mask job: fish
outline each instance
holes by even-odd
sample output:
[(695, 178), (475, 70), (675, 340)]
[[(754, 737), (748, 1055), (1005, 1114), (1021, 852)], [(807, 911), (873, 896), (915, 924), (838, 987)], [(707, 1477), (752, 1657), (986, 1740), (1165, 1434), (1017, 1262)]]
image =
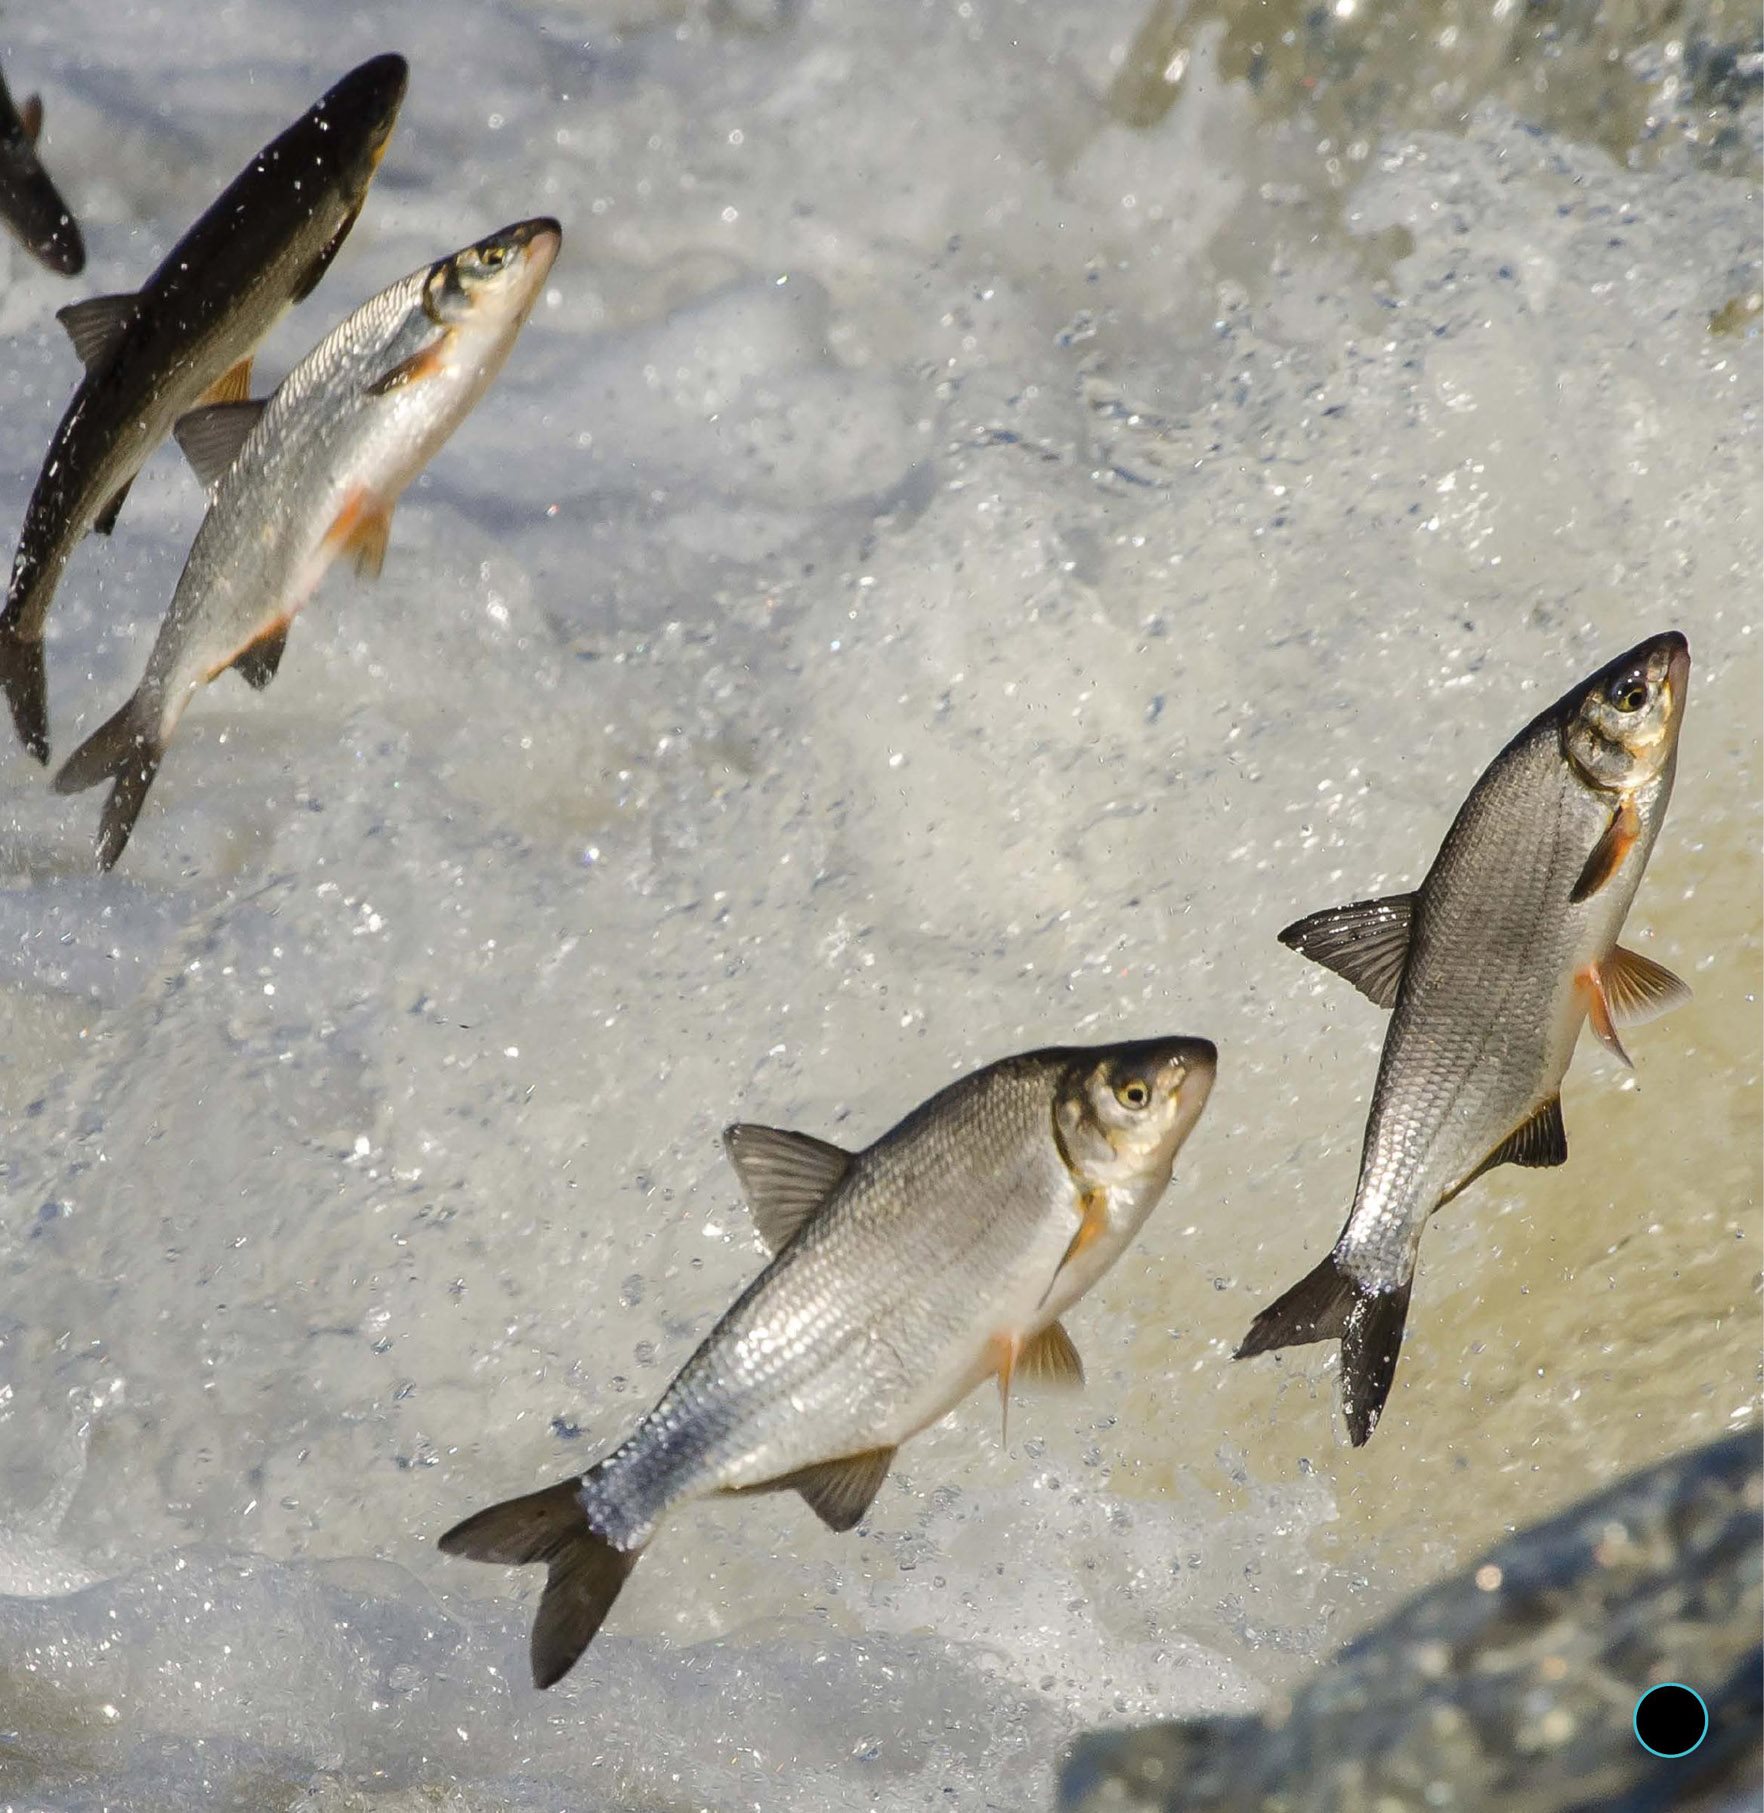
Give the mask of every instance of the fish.
[[(1488, 1813), (1604, 1813), (1758, 1808), (1764, 1680), (1764, 1529), (1760, 1429), (1755, 1421), (1642, 1469), (1512, 1534), (1363, 1633), (1256, 1714), (1222, 1714), (1084, 1734), (1061, 1770), (1060, 1813), (1355, 1813), (1442, 1808)], [(1707, 1703), (1708, 1735), (1693, 1755), (1661, 1756), (1637, 1741), (1637, 1700), (1663, 1682), (1689, 1684)]]
[(64, 794), (112, 781), (97, 837), (98, 866), (109, 870), (121, 854), (177, 725), (195, 692), (232, 666), (259, 691), (276, 675), (292, 621), (339, 555), (350, 554), (361, 575), (377, 578), (384, 560), (394, 507), (405, 489), (471, 410), (500, 370), (535, 302), (562, 240), (553, 218), (519, 221), (407, 275), (363, 304), (296, 366), (269, 400), (213, 404), (183, 416), (174, 432), (212, 498), (140, 681), (131, 699), (70, 756), (53, 783)]
[(36, 155), (44, 114), (41, 100), (34, 94), (17, 107), (0, 74), (0, 216), (23, 245), (45, 266), (63, 276), (76, 276), (84, 269), (86, 252), (76, 220)]
[(280, 315), (311, 292), (334, 259), (357, 218), (386, 147), (405, 91), (409, 68), (401, 56), (385, 53), (355, 68), (263, 150), (179, 241), (137, 293), (93, 297), (57, 311), (86, 371), (51, 442), (26, 513), (0, 620), (0, 679), (18, 735), (30, 754), (47, 764), (50, 748), (42, 642), (47, 615), (62, 572), (87, 531), (110, 534), (136, 475), (179, 418), (198, 403), (246, 398), (254, 348)]
[(855, 1528), (882, 1485), (900, 1445), (944, 1416), (982, 1382), (995, 1377), (1005, 1408), (1013, 1382), (1081, 1384), (1082, 1361), (1060, 1318), (1119, 1258), (1165, 1191), (1177, 1153), (1206, 1105), (1218, 1053), (1206, 1039), (1171, 1037), (1104, 1046), (1049, 1048), (1005, 1058), (949, 1084), (861, 1152), (783, 1129), (737, 1123), (724, 1139), (770, 1259), (623, 1443), (579, 1477), (481, 1510), (440, 1537), (442, 1552), (486, 1562), (549, 1567), (529, 1649), (534, 1685), (545, 1689), (567, 1674), (598, 1630), (663, 1516), (712, 1494), (796, 1491), (831, 1530)]
[(1337, 973), (1392, 1015), (1379, 1064), (1352, 1210), (1332, 1250), (1316, 1268), (1257, 1317), (1235, 1355), (1241, 1359), (1304, 1342), (1341, 1341), (1341, 1398), (1352, 1445), (1364, 1445), (1374, 1430), (1395, 1378), (1422, 1232), (1434, 1212), (1495, 1166), (1559, 1167), (1568, 1157), (1559, 1090), (1584, 1024), (1626, 1065), (1620, 1030), (1654, 1019), (1690, 998), (1687, 986), (1667, 969), (1616, 942), (1667, 814), (1688, 690), (1690, 659), (1686, 638), (1674, 630), (1647, 639), (1572, 688), (1509, 741), (1472, 789), (1418, 889), (1314, 913), (1279, 932), (1280, 942)]

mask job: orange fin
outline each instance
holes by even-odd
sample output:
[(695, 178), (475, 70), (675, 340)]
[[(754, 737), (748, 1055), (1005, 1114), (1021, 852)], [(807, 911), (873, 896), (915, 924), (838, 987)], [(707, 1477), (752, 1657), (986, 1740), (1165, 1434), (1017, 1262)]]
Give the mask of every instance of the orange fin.
[(1049, 1387), (1081, 1387), (1085, 1381), (1083, 1363), (1073, 1342), (1061, 1323), (1056, 1320), (1023, 1347), (1017, 1357), (1016, 1371), (1024, 1382)]
[(1590, 964), (1579, 972), (1578, 980), (1587, 998), (1588, 1021), (1597, 1037), (1626, 1067), (1634, 1067), (1619, 1038), (1600, 965)]
[(20, 126), (28, 143), (34, 147), (39, 139), (43, 123), (44, 111), (40, 96), (33, 94), (28, 97), (19, 110)]
[(1646, 957), (1618, 945), (1599, 968), (1613, 1025), (1627, 1027), (1648, 1023), (1691, 999), (1691, 990), (1679, 977)]
[(997, 1374), (1001, 1407), (1001, 1443), (1008, 1444), (1008, 1419), (1010, 1387), (1018, 1360), (1025, 1346), (1015, 1333), (997, 1333), (990, 1338), (988, 1355)]
[(1080, 1201), (1080, 1225), (1071, 1240), (1041, 1301), (1045, 1303), (1065, 1269), (1104, 1232), (1108, 1224), (1108, 1198), (1105, 1190), (1092, 1189), (1085, 1192)]
[(1622, 795), (1606, 830), (1590, 854), (1571, 892), (1571, 903), (1578, 904), (1598, 893), (1616, 874), (1640, 833), (1639, 815), (1632, 795)]
[(446, 351), (451, 335), (449, 331), (409, 358), (405, 360), (367, 387), (366, 395), (377, 397), (385, 395), (412, 383), (419, 383), (443, 369)]
[(198, 398), (198, 405), (244, 402), (250, 400), (250, 390), (253, 356), (248, 354), (237, 362)]
[(369, 490), (362, 488), (352, 493), (334, 521), (327, 540), (334, 554), (350, 553), (353, 557), (357, 574), (368, 578), (377, 578), (382, 569), (391, 527), (391, 509)]
[(204, 683), (210, 683), (231, 667), (236, 666), (257, 690), (268, 684), (280, 660), (292, 619), (292, 615), (277, 615), (264, 627), (212, 666), (204, 676)]

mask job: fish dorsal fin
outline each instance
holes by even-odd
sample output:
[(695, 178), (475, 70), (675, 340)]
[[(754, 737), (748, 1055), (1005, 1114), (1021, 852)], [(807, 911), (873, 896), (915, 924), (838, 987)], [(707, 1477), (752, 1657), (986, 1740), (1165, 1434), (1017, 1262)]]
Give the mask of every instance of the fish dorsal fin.
[(28, 143), (34, 147), (38, 142), (43, 124), (44, 110), (40, 96), (33, 94), (25, 100), (19, 111), (20, 127)]
[(256, 690), (263, 690), (274, 678), (286, 648), (289, 626), (285, 619), (278, 626), (241, 651), (231, 665)]
[(57, 318), (64, 327), (81, 362), (89, 372), (106, 358), (133, 318), (138, 298), (132, 293), (97, 296), (64, 306), (57, 311)]
[(1671, 971), (1636, 952), (1618, 945), (1599, 967), (1612, 1023), (1619, 1028), (1646, 1024), (1690, 1000), (1692, 990)]
[(1631, 795), (1623, 794), (1613, 812), (1609, 825), (1591, 852), (1570, 894), (1571, 904), (1579, 904), (1595, 895), (1615, 876), (1640, 834), (1639, 814)]
[(253, 355), (248, 354), (236, 362), (199, 397), (198, 405), (209, 405), (246, 401), (250, 396)]
[(1408, 954), (1414, 895), (1403, 894), (1358, 902), (1314, 913), (1280, 931), (1279, 942), (1342, 976), (1379, 1007), (1393, 1007)]
[(183, 415), (174, 426), (174, 434), (197, 476), (212, 497), (267, 405), (259, 399), (208, 404)]
[(739, 1122), (724, 1129), (724, 1146), (741, 1182), (757, 1232), (771, 1253), (780, 1251), (842, 1181), (853, 1155), (835, 1145), (798, 1132)]
[(1022, 1349), (1016, 1360), (1014, 1378), (1018, 1382), (1050, 1388), (1075, 1388), (1083, 1385), (1085, 1376), (1082, 1360), (1068, 1333), (1060, 1322), (1054, 1321)]
[(1480, 1168), (1479, 1173), (1507, 1163), (1526, 1167), (1545, 1168), (1563, 1165), (1567, 1160), (1567, 1143), (1561, 1114), (1560, 1099), (1556, 1096), (1551, 1098), (1494, 1150)]
[(777, 1484), (795, 1489), (829, 1529), (843, 1533), (859, 1524), (882, 1485), (897, 1451), (889, 1446), (803, 1468)]

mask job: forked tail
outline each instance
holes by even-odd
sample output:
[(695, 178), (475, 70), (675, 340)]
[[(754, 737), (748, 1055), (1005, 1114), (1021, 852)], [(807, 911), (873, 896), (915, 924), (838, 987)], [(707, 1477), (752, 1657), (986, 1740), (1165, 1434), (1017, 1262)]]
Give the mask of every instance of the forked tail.
[(47, 763), (50, 751), (43, 644), (41, 637), (19, 635), (14, 628), (0, 620), (0, 688), (4, 691), (16, 729), (27, 750), (41, 763)]
[(1376, 1291), (1344, 1272), (1333, 1253), (1257, 1317), (1234, 1356), (1240, 1359), (1294, 1345), (1337, 1339), (1341, 1342), (1341, 1393), (1344, 1413), (1353, 1446), (1363, 1446), (1372, 1434), (1390, 1392), (1403, 1338), (1412, 1280), (1391, 1291)]
[(100, 867), (108, 871), (122, 854), (164, 754), (164, 746), (159, 737), (157, 722), (132, 699), (79, 747), (57, 774), (53, 785), (58, 793), (72, 794), (110, 780), (114, 783), (105, 805), (95, 846)]
[(578, 1478), (492, 1506), (466, 1519), (438, 1539), (443, 1553), (512, 1566), (544, 1561), (549, 1569), (531, 1637), (530, 1656), (534, 1684), (543, 1690), (562, 1678), (574, 1665), (601, 1626), (641, 1553), (641, 1549), (621, 1550), (595, 1533), (588, 1523)]

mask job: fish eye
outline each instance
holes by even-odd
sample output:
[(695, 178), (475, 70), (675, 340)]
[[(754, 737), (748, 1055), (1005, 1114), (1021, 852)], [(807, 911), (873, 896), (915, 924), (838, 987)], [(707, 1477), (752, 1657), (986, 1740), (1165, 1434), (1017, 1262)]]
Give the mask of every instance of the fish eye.
[(499, 241), (487, 243), (480, 251), (479, 260), (489, 270), (499, 269), (507, 260), (508, 255), (506, 246)]
[(1139, 1078), (1133, 1078), (1116, 1085), (1115, 1092), (1118, 1101), (1124, 1106), (1133, 1110), (1140, 1110), (1146, 1107), (1150, 1100), (1151, 1093), (1147, 1084)]
[(1639, 673), (1632, 671), (1619, 677), (1607, 688), (1607, 696), (1611, 704), (1620, 712), (1631, 714), (1641, 709), (1648, 699), (1648, 689), (1644, 679)]

